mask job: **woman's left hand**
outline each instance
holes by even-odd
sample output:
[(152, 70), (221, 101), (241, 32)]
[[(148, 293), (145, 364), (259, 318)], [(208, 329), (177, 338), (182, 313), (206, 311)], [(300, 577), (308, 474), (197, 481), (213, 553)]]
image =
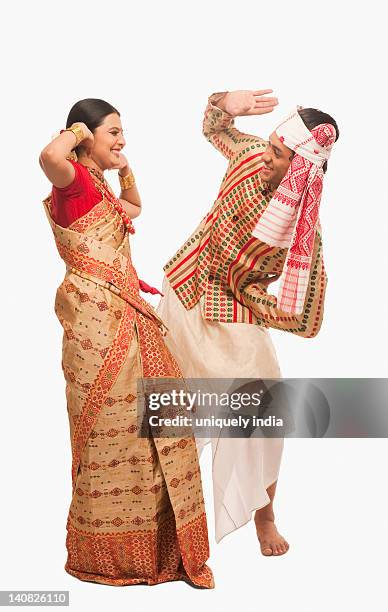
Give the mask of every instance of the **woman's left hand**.
[(126, 176), (130, 171), (130, 167), (127, 159), (124, 154), (120, 152), (120, 157), (119, 161), (116, 165), (111, 168), (113, 169), (117, 169), (122, 176)]

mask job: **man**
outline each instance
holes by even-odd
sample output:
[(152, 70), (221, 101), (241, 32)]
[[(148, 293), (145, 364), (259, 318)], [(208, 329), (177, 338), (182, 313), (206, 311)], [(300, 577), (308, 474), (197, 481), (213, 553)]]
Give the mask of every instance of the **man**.
[[(330, 116), (315, 109), (296, 108), (271, 134), (268, 142), (258, 137), (240, 132), (234, 125), (234, 117), (272, 112), (278, 102), (276, 98), (265, 96), (273, 90), (223, 92), (210, 95), (203, 123), (203, 134), (228, 160), (228, 168), (213, 206), (190, 237), (165, 266), (164, 295), (157, 310), (171, 332), (164, 339), (180, 365), (186, 378), (280, 378), (281, 374), (268, 329), (272, 327), (307, 338), (316, 336), (322, 325), (327, 278), (323, 261), (319, 208), (323, 177), (332, 145), (338, 137), (338, 126)], [(282, 555), (290, 546), (277, 530), (274, 520), (273, 503), (283, 446), (283, 438), (222, 439), (212, 440), (214, 505), (217, 540), (249, 521), (254, 509), (257, 534), (263, 555)], [(267, 285), (280, 278), (278, 296), (268, 295)]]

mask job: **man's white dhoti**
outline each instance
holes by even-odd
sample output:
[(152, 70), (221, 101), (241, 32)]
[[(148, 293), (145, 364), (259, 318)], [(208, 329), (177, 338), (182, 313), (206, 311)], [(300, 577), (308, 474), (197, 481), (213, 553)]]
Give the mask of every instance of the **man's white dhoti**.
[[(178, 362), (185, 378), (264, 378), (280, 378), (281, 374), (275, 349), (268, 330), (255, 324), (241, 323), (228, 323), (204, 320), (202, 313), (203, 298), (190, 310), (185, 309), (166, 278), (163, 279), (163, 296), (156, 310), (169, 329), (164, 341)], [(197, 438), (197, 447), (200, 456), (206, 442), (211, 441), (215, 527), (216, 541), (247, 523), (252, 517), (252, 512), (268, 504), (270, 499), (266, 490), (278, 477), (284, 442), (284, 438), (218, 438)]]

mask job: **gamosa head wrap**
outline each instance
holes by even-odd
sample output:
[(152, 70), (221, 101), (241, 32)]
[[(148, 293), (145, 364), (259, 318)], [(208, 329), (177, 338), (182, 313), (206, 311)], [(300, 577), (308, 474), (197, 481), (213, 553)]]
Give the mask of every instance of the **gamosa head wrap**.
[(279, 124), (275, 131), (281, 141), (295, 152), (287, 172), (251, 234), (269, 245), (289, 248), (280, 280), (277, 307), (286, 312), (300, 315), (303, 311), (309, 277), (316, 230), (319, 219), (319, 211), (324, 175), (322, 166), (329, 158), (331, 150), (336, 138), (336, 132), (333, 125), (324, 123), (314, 127), (311, 131), (307, 128), (298, 112), (303, 107), (297, 106), (286, 119)]

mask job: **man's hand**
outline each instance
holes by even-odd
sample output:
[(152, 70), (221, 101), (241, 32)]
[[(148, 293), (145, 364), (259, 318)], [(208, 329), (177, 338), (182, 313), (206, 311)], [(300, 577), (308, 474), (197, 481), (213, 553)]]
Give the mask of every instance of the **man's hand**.
[(258, 281), (260, 285), (264, 285), (267, 289), (269, 285), (269, 284), (273, 282), (275, 282), (280, 278), (281, 274), (281, 273), (277, 274), (276, 274), (271, 277), (261, 279)]
[(257, 115), (265, 114), (273, 111), (275, 106), (279, 103), (277, 97), (266, 97), (265, 94), (272, 93), (273, 89), (265, 89), (261, 90), (239, 90), (226, 93), (224, 97), (216, 103), (218, 107), (234, 117), (238, 116)]

